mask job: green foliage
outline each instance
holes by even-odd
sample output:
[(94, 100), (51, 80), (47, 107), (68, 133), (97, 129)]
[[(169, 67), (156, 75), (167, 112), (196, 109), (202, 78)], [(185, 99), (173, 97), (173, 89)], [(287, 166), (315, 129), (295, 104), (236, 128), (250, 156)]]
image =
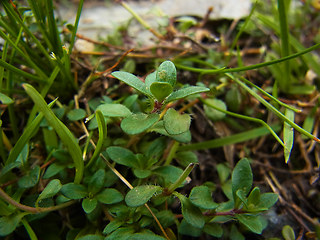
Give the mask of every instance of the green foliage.
[[(80, 2), (75, 24), (69, 27), (71, 34), (66, 34), (55, 17), (52, 0), (40, 1), (28, 1), (29, 8), (17, 8), (9, 1), (2, 1), (4, 12), (0, 16), (0, 35), (4, 41), (2, 57), (0, 61), (0, 85), (1, 116), (10, 116), (0, 120), (0, 154), (2, 158), (0, 177), (0, 236), (17, 239), (23, 226), (31, 239), (50, 238), (38, 226), (41, 221), (49, 221), (50, 228), (61, 227), (61, 219), (55, 219), (59, 214), (50, 213), (59, 209), (61, 214), (68, 217), (58, 238), (90, 240), (111, 239), (183, 239), (185, 235), (196, 237), (207, 235), (217, 238), (245, 239), (243, 234), (247, 231), (261, 235), (266, 225), (261, 214), (271, 208), (279, 199), (276, 193), (265, 193), (252, 183), (254, 178), (249, 159), (241, 158), (233, 169), (226, 163), (212, 163), (218, 175), (204, 183), (192, 179), (197, 173), (190, 175), (194, 168), (202, 162), (195, 150), (224, 147), (271, 133), (284, 148), (284, 160), (288, 162), (294, 142), (294, 128), (308, 138), (318, 140), (310, 133), (315, 123), (317, 105), (304, 122), (307, 131), (294, 122), (295, 114), (298, 110), (281, 102), (277, 98), (240, 76), (229, 73), (270, 66), (282, 93), (307, 93), (314, 90), (314, 86), (305, 86), (291, 77), (305, 75), (292, 69), (295, 63), (300, 68), (308, 66), (319, 74), (318, 64), (311, 55), (303, 55), (320, 46), (318, 44), (305, 50), (288, 31), (285, 3), (279, 0), (280, 25), (276, 27), (276, 33), (281, 36), (281, 53), (283, 58), (250, 66), (234, 68), (216, 67), (210, 53), (185, 59), (175, 57), (177, 64), (167, 60), (161, 63), (157, 69), (142, 79), (129, 72), (134, 72), (137, 66), (134, 58), (127, 59), (122, 71), (111, 72), (113, 77), (133, 88), (134, 93), (123, 92), (117, 80), (106, 91), (106, 96), (85, 99), (87, 85), (100, 76), (98, 72), (93, 72), (78, 89), (71, 72), (71, 54), (83, 1)], [(216, 125), (210, 121), (223, 121), (236, 129), (240, 126), (244, 131), (233, 135), (198, 143), (188, 143), (202, 137), (199, 133), (192, 136), (195, 131), (191, 119), (198, 117), (192, 108), (195, 104), (211, 127)], [(192, 86), (178, 79), (176, 67), (200, 73), (199, 79), (205, 74), (218, 74), (217, 83), (207, 79)], [(284, 122), (271, 125), (259, 118), (262, 113), (245, 105), (252, 100), (243, 93), (248, 93)], [(17, 122), (19, 113), (12, 110), (20, 104), (30, 103), (29, 98), (32, 102), (32, 108), (20, 114), (26, 121)], [(185, 31), (197, 23), (193, 19), (180, 18), (180, 28)], [(285, 239), (296, 239), (293, 230), (287, 226), (281, 231)], [(262, 128), (235, 122), (234, 117), (264, 125)], [(62, 97), (47, 105), (45, 98), (52, 95)], [(270, 26), (273, 22), (257, 14), (258, 20)], [(300, 55), (303, 63), (287, 62)], [(238, 113), (249, 109), (254, 117)], [(216, 199), (217, 188), (225, 195)], [(282, 83), (278, 81), (283, 72), (287, 73)], [(283, 125), (283, 140), (277, 135)], [(300, 52), (289, 55), (291, 47)], [(63, 46), (64, 42), (70, 44), (69, 52)], [(208, 67), (202, 69), (193, 66), (202, 65)], [(69, 96), (78, 90), (77, 97)], [(238, 63), (243, 63), (239, 53)], [(229, 53), (233, 54), (234, 42)], [(280, 67), (273, 64), (284, 62)], [(121, 30), (116, 39), (120, 41)], [(270, 104), (261, 94), (270, 100)], [(275, 84), (274, 93), (278, 90)]]

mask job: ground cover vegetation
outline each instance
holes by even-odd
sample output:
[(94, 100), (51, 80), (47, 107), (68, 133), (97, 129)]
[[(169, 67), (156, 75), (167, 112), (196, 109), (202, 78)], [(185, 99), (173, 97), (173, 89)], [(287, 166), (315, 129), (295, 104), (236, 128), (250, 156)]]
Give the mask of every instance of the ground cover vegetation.
[[(118, 26), (112, 33), (95, 40), (76, 34), (84, 0), (79, 0), (75, 24), (67, 24), (55, 15), (54, 9), (61, 5), (51, 0), (31, 0), (26, 2), (6, 0), (1, 2), (0, 29), (1, 44), (0, 75), (0, 236), (6, 239), (66, 239), (70, 240), (135, 239), (320, 239), (319, 170), (319, 79), (319, 1), (255, 1), (248, 17), (241, 20), (209, 20), (211, 9), (201, 18), (189, 16), (171, 19), (162, 15), (157, 28), (153, 28), (130, 8), (130, 2), (117, 1), (134, 16), (125, 26)], [(135, 21), (154, 35), (154, 46), (141, 46), (130, 33), (130, 25)], [(93, 48), (89, 51), (77, 49), (76, 40), (91, 44)]]

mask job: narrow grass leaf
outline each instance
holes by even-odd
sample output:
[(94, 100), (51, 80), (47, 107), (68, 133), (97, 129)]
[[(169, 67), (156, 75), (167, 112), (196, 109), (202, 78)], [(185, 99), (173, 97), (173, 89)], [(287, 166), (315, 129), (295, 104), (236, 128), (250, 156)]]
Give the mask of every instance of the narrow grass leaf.
[(95, 114), (96, 115), (96, 119), (98, 124), (99, 138), (94, 152), (86, 167), (92, 166), (90, 165), (95, 162), (95, 161), (99, 156), (99, 155), (102, 150), (103, 145), (107, 136), (107, 128), (104, 117), (101, 112), (100, 110), (97, 110)]
[(0, 92), (0, 102), (5, 105), (8, 105), (13, 103), (14, 102), (11, 98), (4, 94)]
[[(294, 131), (292, 127), (286, 122), (284, 122), (283, 133), (284, 142), (285, 146), (284, 151), (285, 162), (288, 163), (293, 145), (294, 141)], [(294, 113), (292, 110), (286, 109), (285, 114), (285, 115), (290, 121), (294, 122)]]
[[(287, 16), (287, 10), (285, 6), (285, 1), (287, 0), (278, 0), (278, 10), (280, 26), (281, 51), (282, 57), (284, 57), (288, 56), (290, 52), (289, 51), (290, 46), (289, 39), (289, 34)], [(286, 91), (290, 89), (291, 85), (290, 74), (290, 61), (286, 61), (283, 63), (282, 74), (283, 75), (281, 79), (278, 83), (282, 91)]]
[(49, 124), (53, 127), (59, 136), (61, 140), (67, 148), (74, 162), (75, 166), (75, 183), (80, 183), (83, 175), (84, 165), (81, 150), (75, 138), (67, 127), (59, 120), (48, 106), (42, 97), (32, 86), (28, 84), (24, 84), (23, 86), (28, 95), (30, 96), (39, 109), (44, 115)]
[[(247, 141), (251, 139), (253, 139), (266, 135), (270, 134), (270, 132), (268, 128), (264, 127), (259, 127), (261, 128), (257, 128), (240, 133), (232, 135), (227, 137), (216, 139), (211, 140), (198, 143), (190, 144), (178, 147), (178, 151), (185, 151), (189, 150), (191, 151), (208, 149), (213, 148), (218, 148), (224, 146), (238, 143)], [(271, 128), (276, 132), (280, 131), (281, 127), (280, 123), (275, 125), (272, 125)]]

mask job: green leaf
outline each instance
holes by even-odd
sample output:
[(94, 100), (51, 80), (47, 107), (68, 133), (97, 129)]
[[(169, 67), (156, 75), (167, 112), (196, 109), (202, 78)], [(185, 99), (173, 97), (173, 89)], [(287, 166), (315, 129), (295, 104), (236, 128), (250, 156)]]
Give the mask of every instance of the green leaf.
[(175, 86), (177, 77), (175, 65), (170, 61), (164, 61), (159, 67), (156, 72), (156, 81), (159, 82), (164, 82), (168, 83), (173, 87)]
[(116, 146), (111, 146), (113, 147), (108, 147), (106, 151), (109, 157), (115, 162), (119, 164), (134, 168), (139, 168), (139, 163), (137, 157), (129, 150), (128, 149)]
[(106, 103), (98, 106), (96, 110), (100, 110), (103, 115), (103, 116), (110, 117), (126, 117), (130, 115), (131, 115), (131, 111), (125, 106), (121, 104)]
[(140, 206), (144, 204), (151, 199), (152, 196), (157, 192), (163, 191), (161, 190), (163, 189), (159, 186), (149, 185), (143, 185), (135, 187), (128, 192), (125, 198), (125, 201), (128, 206), (132, 207), (136, 207)]
[(110, 234), (111, 235), (106, 236), (104, 240), (128, 240), (131, 235), (135, 233), (135, 230), (131, 227), (121, 227), (119, 228)]
[(237, 214), (236, 217), (239, 221), (241, 223), (246, 226), (249, 230), (255, 233), (260, 234), (262, 233), (263, 227), (260, 219), (259, 216), (254, 215), (242, 214)]
[(265, 193), (260, 195), (260, 201), (258, 205), (257, 204), (257, 208), (266, 209), (268, 209), (274, 205), (278, 200), (278, 194), (272, 193)]
[[(16, 143), (12, 150), (11, 148), (11, 150), (10, 153), (6, 162), (6, 165), (14, 162), (25, 146), (31, 138), (33, 136), (37, 133), (39, 127), (42, 120), (44, 116), (42, 113), (38, 113), (40, 114), (25, 128), (23, 133)], [(55, 100), (49, 104), (49, 107), (52, 107), (56, 100)]]
[(191, 118), (188, 114), (184, 114), (182, 115), (172, 108), (171, 109), (170, 107), (164, 116), (164, 127), (167, 132), (171, 135), (176, 135), (181, 134), (189, 130), (191, 122)]
[(13, 103), (14, 102), (11, 98), (0, 92), (0, 102), (5, 105), (8, 105)]
[(238, 88), (237, 87), (233, 87), (226, 93), (225, 100), (226, 102), (229, 110), (234, 112), (238, 112), (242, 104), (242, 99), (241, 94)]
[(107, 204), (112, 204), (120, 202), (123, 200), (123, 196), (118, 190), (111, 188), (106, 188), (98, 194), (96, 196), (97, 200), (102, 203)]
[(88, 194), (87, 188), (84, 186), (79, 184), (73, 183), (69, 183), (64, 185), (63, 185), (61, 189), (62, 194), (67, 197), (71, 199), (81, 199), (87, 196)]
[(150, 232), (145, 232), (143, 233), (136, 233), (132, 235), (127, 239), (129, 240), (165, 240), (166, 238), (160, 236)]
[(186, 87), (178, 90), (174, 92), (166, 99), (165, 103), (167, 103), (178, 100), (178, 99), (182, 99), (191, 95), (199, 93), (206, 92), (210, 91), (210, 89), (205, 87), (197, 86), (189, 86), (191, 87)]
[(107, 129), (104, 117), (101, 111), (97, 110), (95, 114), (96, 115), (97, 125), (98, 123), (99, 138), (94, 152), (86, 167), (90, 167), (96, 160), (101, 152), (103, 145), (105, 142), (107, 135)]
[[(292, 127), (286, 122), (284, 122), (283, 135), (283, 140), (284, 144), (286, 147), (284, 150), (284, 152), (285, 162), (288, 163), (293, 145), (294, 141), (294, 131)], [(294, 122), (294, 111), (290, 110), (291, 109), (286, 109), (285, 111), (285, 115), (290, 121)]]
[(185, 235), (191, 236), (194, 237), (200, 237), (202, 233), (202, 229), (200, 228), (198, 228), (190, 224), (184, 219), (183, 218), (179, 226), (178, 231), (180, 234)]
[(170, 165), (166, 166), (157, 167), (154, 171), (153, 169), (153, 173), (162, 177), (163, 177), (164, 180), (169, 183), (173, 183), (177, 181), (177, 180), (183, 172), (183, 170), (177, 167)]
[(57, 163), (52, 163), (46, 170), (45, 174), (43, 176), (44, 179), (47, 179), (52, 177), (62, 171), (68, 166)]
[(169, 83), (163, 82), (153, 82), (150, 87), (150, 91), (155, 98), (156, 98), (158, 102), (163, 102), (164, 99), (172, 93), (173, 89), (173, 88)]
[(124, 82), (128, 85), (147, 96), (150, 96), (147, 90), (145, 83), (143, 82), (138, 78), (134, 75), (127, 72), (118, 71), (111, 73), (111, 75), (120, 80)]
[(59, 179), (54, 179), (52, 180), (51, 180), (40, 194), (36, 202), (38, 203), (40, 201), (47, 198), (51, 198), (57, 194), (60, 190), (62, 187), (62, 186)]
[(70, 121), (77, 121), (85, 118), (86, 116), (86, 111), (83, 109), (72, 109), (72, 110), (68, 112), (67, 116)]
[(103, 240), (104, 238), (103, 236), (94, 234), (87, 234), (87, 235), (79, 237), (79, 238), (76, 239), (78, 240)]
[(164, 126), (164, 121), (160, 121), (154, 125), (150, 130), (166, 136), (170, 137), (179, 142), (186, 143), (190, 142), (191, 140), (191, 134), (190, 130), (187, 131), (180, 134), (174, 135), (170, 135), (166, 130)]
[(230, 239), (233, 240), (245, 240), (245, 237), (242, 235), (234, 224), (232, 224), (230, 234)]
[(82, 203), (82, 207), (84, 211), (88, 214), (92, 212), (96, 207), (98, 202), (96, 198), (87, 198), (83, 199)]
[(191, 225), (197, 228), (203, 229), (201, 228), (203, 228), (205, 224), (205, 220), (203, 215), (199, 208), (192, 204), (192, 202), (187, 198), (183, 195), (176, 192), (173, 193), (173, 194), (178, 197), (181, 203), (182, 211), (183, 216), (186, 221)]
[(190, 194), (189, 197), (190, 201), (196, 206), (200, 208), (207, 209), (214, 209), (218, 207), (219, 206), (217, 203), (213, 202), (212, 198), (211, 193), (208, 187), (204, 186), (197, 186), (192, 189)]
[(175, 157), (183, 167), (187, 167), (190, 163), (198, 163), (198, 158), (196, 154), (194, 152), (190, 151), (182, 151), (177, 153), (176, 153)]
[(29, 171), (26, 175), (19, 179), (18, 183), (19, 187), (24, 188), (28, 188), (32, 187), (36, 185), (39, 179), (40, 175), (40, 168), (37, 164), (33, 169)]
[(120, 227), (124, 224), (123, 222), (117, 219), (115, 219), (108, 224), (106, 226), (103, 231), (103, 234), (109, 235), (110, 233), (114, 231)]
[[(215, 109), (207, 105), (204, 105), (204, 110), (209, 119), (213, 121), (217, 121), (222, 120), (225, 116), (226, 114)], [(227, 110), (226, 104), (221, 100), (217, 99), (208, 99), (205, 101), (223, 110)]]
[(152, 172), (151, 170), (147, 169), (133, 169), (133, 172), (136, 177), (139, 178), (143, 179), (148, 177), (151, 176)]
[(61, 140), (67, 147), (70, 154), (74, 162), (76, 170), (75, 173), (75, 183), (79, 183), (81, 180), (83, 175), (84, 165), (81, 150), (75, 138), (67, 127), (59, 120), (48, 106), (42, 97), (31, 85), (27, 84), (23, 84), (23, 86), (28, 95), (30, 96), (35, 104), (43, 114), (46, 119), (49, 123), (55, 130), (59, 136)]
[(103, 169), (99, 169), (99, 170), (94, 173), (94, 174), (90, 179), (88, 186), (88, 190), (91, 194), (95, 194), (101, 190), (104, 185), (105, 181), (105, 170)]
[(261, 197), (260, 190), (258, 187), (255, 187), (250, 193), (248, 197), (248, 206), (250, 206), (250, 204), (256, 205), (255, 206), (259, 204), (260, 200), (260, 195)]
[(203, 229), (204, 232), (214, 237), (220, 238), (221, 236), (222, 238), (223, 232), (223, 227), (222, 229), (221, 224), (213, 223), (209, 223), (205, 224), (205, 225)]
[(20, 222), (23, 217), (29, 213), (17, 213), (19, 214), (14, 214), (9, 216), (1, 217), (0, 220), (0, 236), (6, 236), (12, 233), (16, 228)]
[(232, 173), (232, 189), (234, 201), (236, 201), (236, 192), (241, 189), (246, 195), (250, 192), (253, 181), (253, 177), (251, 169), (249, 162), (246, 158), (242, 158), (237, 164), (234, 169)]
[[(248, 207), (247, 203), (247, 199), (246, 196), (247, 196), (246, 192), (245, 192), (241, 189), (240, 189), (236, 191), (236, 195), (245, 206), (246, 208)], [(238, 207), (237, 205), (236, 207)]]
[(132, 135), (141, 133), (147, 130), (159, 120), (159, 114), (154, 113), (150, 114), (139, 113), (137, 114), (133, 114), (125, 118), (121, 121), (121, 126), (122, 130), (128, 134)]
[(155, 71), (153, 72), (148, 75), (147, 76), (145, 79), (145, 83), (147, 88), (150, 93), (151, 96), (150, 88), (151, 84), (155, 82), (156, 82), (156, 71)]
[(219, 179), (222, 184), (227, 181), (227, 180), (230, 175), (231, 171), (229, 167), (228, 167), (224, 164), (221, 163), (216, 166), (216, 168), (218, 173)]
[(282, 236), (283, 236), (285, 240), (295, 240), (296, 238), (295, 239), (295, 234), (293, 230), (289, 225), (285, 225), (282, 229)]

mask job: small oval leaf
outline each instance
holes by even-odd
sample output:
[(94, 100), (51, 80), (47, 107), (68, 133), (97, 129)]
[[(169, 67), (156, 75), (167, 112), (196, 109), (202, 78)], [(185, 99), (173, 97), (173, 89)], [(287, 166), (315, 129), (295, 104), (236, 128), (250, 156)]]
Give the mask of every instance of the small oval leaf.
[(85, 118), (86, 116), (86, 111), (83, 109), (72, 109), (72, 110), (68, 112), (67, 116), (70, 121), (77, 121)]
[(90, 213), (96, 208), (97, 204), (97, 199), (93, 198), (94, 199), (86, 198), (84, 199), (83, 199), (82, 203), (82, 207), (84, 211), (88, 214)]
[(176, 194), (176, 195), (179, 199), (181, 203), (182, 209), (182, 213), (185, 220), (191, 225), (197, 228), (203, 228), (205, 224), (205, 220), (203, 215), (199, 208), (192, 204), (190, 200), (184, 196), (180, 194)]
[(128, 149), (116, 146), (110, 146), (112, 147), (108, 147), (106, 151), (109, 157), (115, 162), (119, 164), (134, 168), (138, 168), (139, 167), (139, 163), (137, 157), (129, 150)]
[(117, 71), (112, 73), (111, 74), (111, 75), (120, 80), (124, 82), (128, 85), (132, 87), (142, 93), (148, 96), (149, 94), (147, 91), (147, 89), (145, 83), (140, 80), (139, 78), (132, 74), (127, 72)]
[(164, 61), (159, 67), (156, 73), (156, 81), (159, 82), (164, 82), (168, 83), (173, 87), (175, 86), (177, 77), (175, 65), (170, 61)]
[(87, 196), (88, 194), (86, 187), (82, 185), (74, 183), (70, 183), (63, 185), (61, 189), (62, 194), (67, 197), (71, 199), (81, 199)]
[[(204, 105), (204, 110), (209, 119), (213, 121), (217, 121), (222, 120), (225, 116), (226, 114), (214, 108), (209, 106), (210, 105)], [(220, 109), (225, 110), (227, 109), (226, 105), (222, 100), (216, 99), (208, 99), (205, 101), (211, 105), (215, 106)]]
[(97, 109), (95, 110), (100, 110), (103, 115), (107, 117), (125, 117), (130, 115), (131, 113), (131, 111), (125, 106), (121, 104), (114, 104), (107, 103), (99, 105)]
[(204, 186), (197, 186), (192, 189), (190, 194), (189, 197), (190, 201), (195, 205), (201, 208), (206, 209), (214, 209), (218, 207), (219, 206), (217, 203), (213, 202), (212, 198), (211, 193), (208, 187)]
[(178, 90), (174, 92), (166, 99), (165, 103), (166, 103), (178, 100), (179, 99), (181, 99), (191, 95), (199, 93), (206, 92), (210, 91), (210, 89), (205, 87), (197, 86), (189, 86), (191, 87), (186, 87)]
[(99, 193), (96, 197), (99, 202), (106, 204), (112, 204), (120, 202), (123, 200), (123, 196), (118, 190), (111, 188), (107, 188), (105, 189)]
[(59, 179), (54, 179), (50, 181), (41, 193), (38, 198), (37, 201), (38, 202), (43, 199), (50, 198), (54, 196), (59, 192), (62, 187), (62, 186)]
[(169, 108), (165, 115), (164, 116), (164, 127), (167, 132), (171, 135), (177, 135), (185, 132), (189, 130), (191, 122), (191, 117), (187, 114), (180, 114), (175, 110), (173, 108)]
[(156, 98), (158, 102), (163, 102), (163, 100), (173, 92), (173, 88), (169, 83), (163, 82), (153, 82), (150, 87), (150, 91), (155, 98)]
[(162, 191), (162, 189), (160, 186), (148, 185), (141, 185), (143, 186), (139, 186), (135, 187), (128, 192), (125, 198), (125, 201), (128, 206), (132, 207), (136, 207), (140, 206), (144, 204), (157, 192)]
[(121, 126), (122, 130), (128, 134), (132, 135), (141, 133), (147, 130), (159, 120), (159, 114), (154, 113), (150, 114), (139, 113), (137, 114), (132, 114), (132, 115), (125, 118), (121, 121)]

